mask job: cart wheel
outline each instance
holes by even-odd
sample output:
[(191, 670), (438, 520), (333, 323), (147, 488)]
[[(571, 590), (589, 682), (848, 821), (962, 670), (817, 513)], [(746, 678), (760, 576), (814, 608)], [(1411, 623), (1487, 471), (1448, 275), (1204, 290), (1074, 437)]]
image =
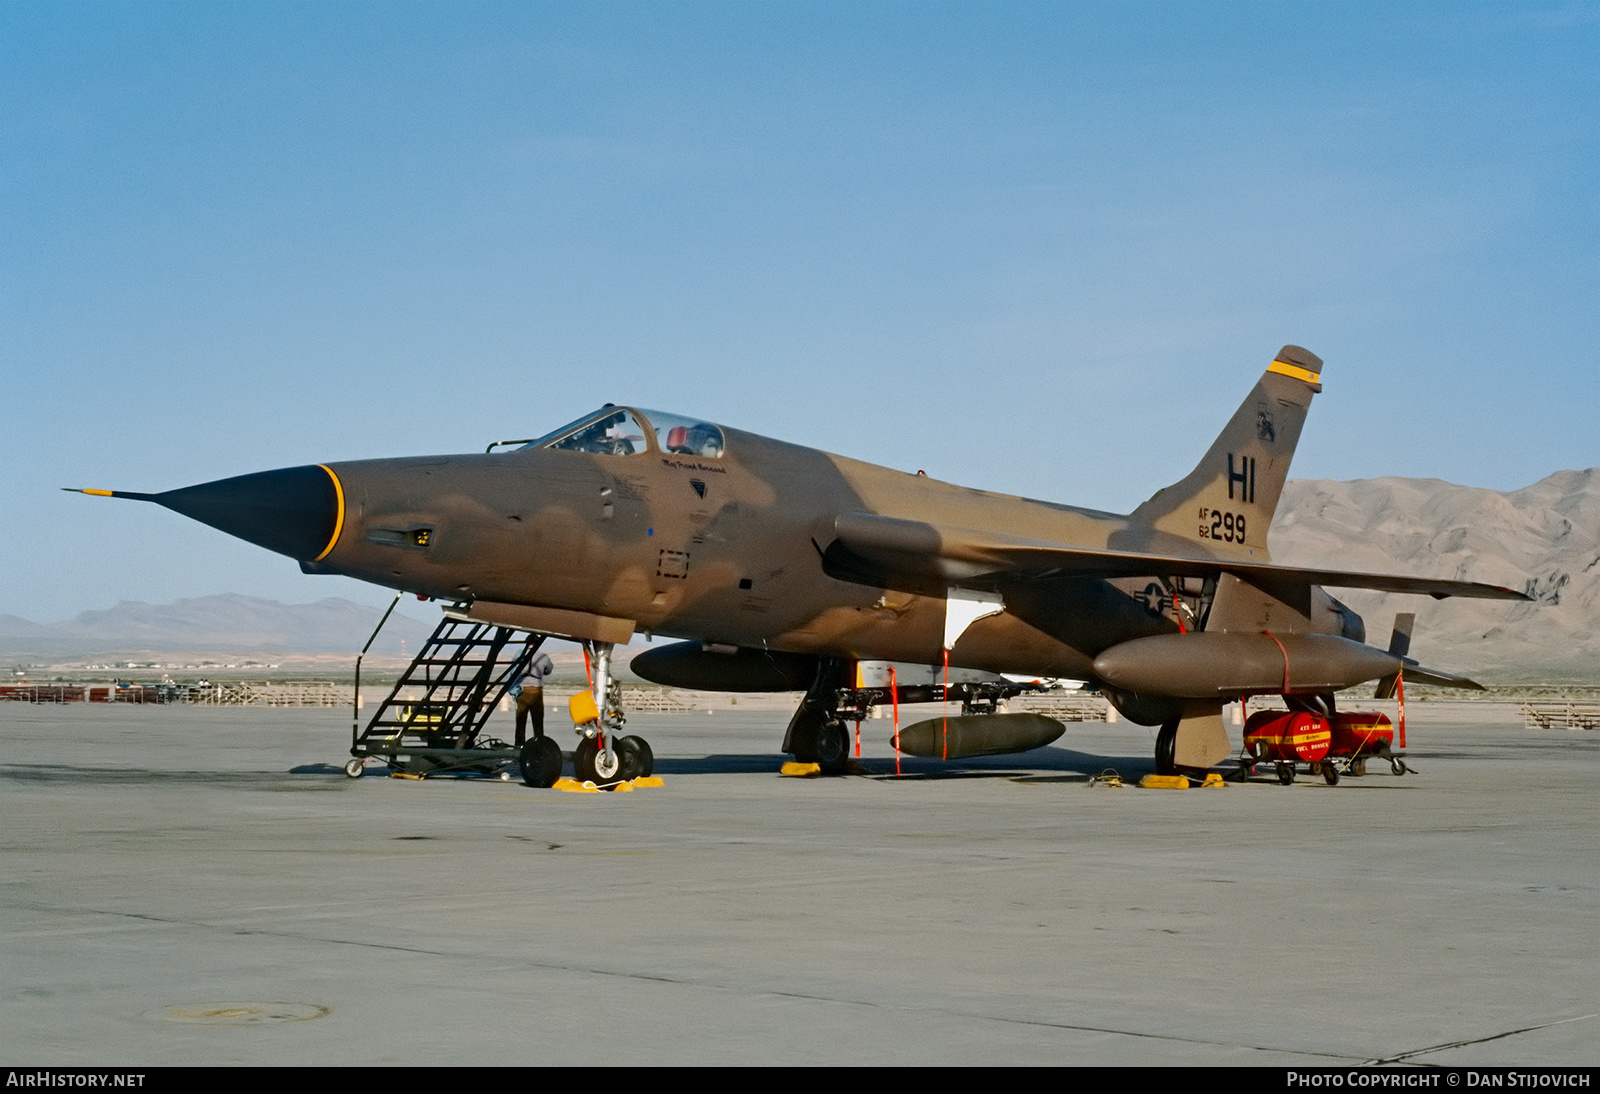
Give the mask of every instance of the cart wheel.
[(525, 742), (519, 752), (519, 763), (524, 783), (532, 787), (545, 788), (552, 787), (560, 776), (563, 760), (559, 746), (549, 737), (539, 736)]
[(1340, 776), (1337, 766), (1331, 761), (1324, 761), (1321, 765), (1321, 772), (1326, 783), (1331, 786), (1337, 786)]
[(1359, 777), (1366, 775), (1366, 761), (1364, 757), (1353, 761), (1350, 767), (1349, 774)]
[(1394, 775), (1398, 776), (1403, 775), (1409, 770), (1403, 760), (1398, 757), (1393, 757), (1391, 760), (1391, 769)]
[(1295, 779), (1295, 769), (1293, 764), (1281, 763), (1277, 765), (1277, 776), (1280, 783), (1284, 785), (1289, 785), (1293, 783)]
[(346, 775), (350, 778), (354, 779), (359, 778), (363, 775), (365, 768), (364, 760), (361, 758), (352, 758), (345, 764), (344, 769)]

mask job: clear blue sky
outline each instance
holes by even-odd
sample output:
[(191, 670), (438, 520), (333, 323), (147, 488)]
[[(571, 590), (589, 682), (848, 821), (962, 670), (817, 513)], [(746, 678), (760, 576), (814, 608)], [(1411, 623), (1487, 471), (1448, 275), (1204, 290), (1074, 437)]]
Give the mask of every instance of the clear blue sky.
[(157, 490), (268, 468), (317, 461), (480, 449), (490, 440), (534, 435), (606, 401), (661, 407), (973, 485), (1123, 511), (1188, 470), (1280, 344), (1297, 341), (1325, 357), (1328, 372), (1293, 471), (1300, 477), (1428, 476), (1505, 490), (1599, 460), (1600, 4), (1291, 4), (77, 4), (0, 4), (0, 360), (5, 412), (0, 611), (48, 622), (127, 598), (158, 602), (228, 590), (300, 603), (336, 594), (381, 604), (382, 590), (300, 574), (294, 564), (156, 508), (59, 493), (61, 485)]

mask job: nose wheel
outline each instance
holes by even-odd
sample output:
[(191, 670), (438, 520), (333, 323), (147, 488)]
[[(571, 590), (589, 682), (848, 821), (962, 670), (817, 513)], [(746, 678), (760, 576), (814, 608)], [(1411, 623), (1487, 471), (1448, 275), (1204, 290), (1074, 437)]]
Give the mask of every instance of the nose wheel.
[(653, 752), (647, 741), (641, 737), (631, 735), (623, 737), (618, 743), (620, 749), (633, 774), (628, 778), (643, 778), (653, 774)]
[(590, 781), (600, 784), (632, 780), (650, 775), (653, 770), (653, 752), (643, 738), (629, 735), (616, 740), (613, 748), (603, 749), (595, 738), (585, 737), (574, 750), (574, 766), (576, 778), (580, 781)]
[(574, 750), (574, 765), (575, 777), (580, 781), (600, 783), (617, 781), (620, 768), (620, 757), (617, 749), (606, 749), (603, 753), (596, 738), (585, 737)]

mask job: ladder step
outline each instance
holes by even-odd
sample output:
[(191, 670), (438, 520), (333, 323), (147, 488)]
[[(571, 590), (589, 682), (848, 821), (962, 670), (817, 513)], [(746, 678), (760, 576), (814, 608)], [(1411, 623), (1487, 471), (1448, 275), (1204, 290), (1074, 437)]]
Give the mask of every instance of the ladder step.
[[(387, 749), (411, 747), (450, 747), (463, 738), (477, 738), (519, 672), (523, 659), (541, 646), (544, 638), (513, 642), (515, 631), (490, 624), (471, 623), (445, 618), (400, 677), (367, 725), (358, 742)], [(401, 692), (423, 690), (423, 697), (401, 698)]]

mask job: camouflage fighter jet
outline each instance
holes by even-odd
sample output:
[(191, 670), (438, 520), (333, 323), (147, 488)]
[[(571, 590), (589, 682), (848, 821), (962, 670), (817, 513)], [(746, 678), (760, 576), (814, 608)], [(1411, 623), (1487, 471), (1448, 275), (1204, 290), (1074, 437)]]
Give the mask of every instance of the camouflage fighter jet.
[(858, 660), (880, 660), (1087, 680), (1134, 723), (1159, 726), (1155, 760), (1162, 771), (1207, 769), (1230, 754), (1222, 707), (1241, 696), (1282, 695), (1293, 708), (1333, 714), (1334, 692), (1404, 671), (1411, 679), (1470, 688), (1477, 685), (1366, 644), (1363, 620), (1322, 587), (1521, 600), (1517, 591), (1477, 583), (1278, 566), (1271, 563), (1266, 536), (1323, 366), (1307, 349), (1284, 346), (1191, 474), (1122, 515), (971, 489), (672, 414), (610, 405), (541, 438), (484, 453), (331, 463), (267, 471), (154, 494), (86, 491), (151, 501), (298, 561), (305, 573), (335, 573), (449, 602), (476, 620), (592, 643), (597, 656), (596, 696), (605, 697), (612, 648), (639, 633), (687, 640), (646, 651), (632, 661), (638, 675), (667, 685), (736, 691), (805, 691), (782, 746), (799, 759), (841, 767), (848, 744), (837, 700)]

